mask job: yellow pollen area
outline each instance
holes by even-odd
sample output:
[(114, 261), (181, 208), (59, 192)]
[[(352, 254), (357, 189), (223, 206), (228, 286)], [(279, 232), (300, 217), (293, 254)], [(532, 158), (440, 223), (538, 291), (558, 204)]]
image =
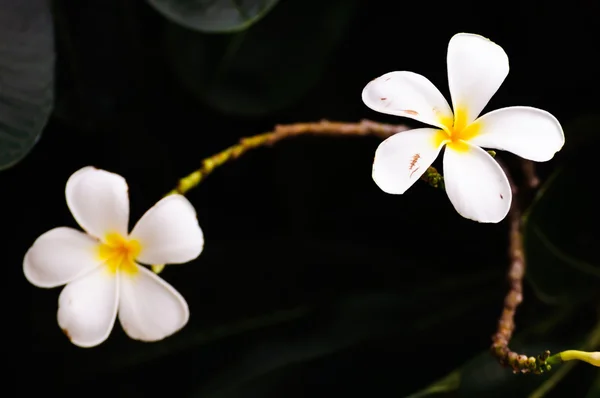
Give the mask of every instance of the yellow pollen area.
[(466, 109), (458, 107), (455, 112), (453, 117), (440, 116), (439, 119), (443, 127), (434, 137), (434, 144), (437, 148), (444, 142), (454, 150), (463, 152), (468, 151), (468, 147), (465, 143), (479, 134), (480, 130), (480, 123), (476, 121), (469, 124), (467, 124), (468, 115)]
[(105, 236), (104, 242), (99, 245), (99, 256), (105, 264), (108, 271), (113, 274), (120, 270), (128, 274), (133, 275), (139, 272), (138, 267), (135, 261), (141, 250), (141, 244), (136, 240), (129, 240), (118, 233), (110, 233)]

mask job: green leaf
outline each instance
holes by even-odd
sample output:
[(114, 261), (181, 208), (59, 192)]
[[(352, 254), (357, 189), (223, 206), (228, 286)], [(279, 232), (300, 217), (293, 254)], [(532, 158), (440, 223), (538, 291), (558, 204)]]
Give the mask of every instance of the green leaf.
[(149, 4), (168, 19), (184, 27), (201, 32), (210, 33), (216, 33), (237, 32), (248, 28), (259, 20), (265, 15), (277, 4), (279, 0), (148, 0)]
[(309, 314), (309, 310), (305, 307), (297, 307), (291, 309), (278, 311), (255, 317), (249, 317), (202, 331), (186, 334), (184, 339), (166, 341), (165, 343), (159, 350), (149, 349), (137, 352), (135, 356), (124, 358), (118, 357), (108, 361), (108, 365), (113, 372), (122, 370), (126, 371), (128, 367), (160, 358), (164, 354), (173, 355), (184, 352), (192, 347), (213, 343), (216, 341), (240, 334), (247, 333), (258, 330), (264, 329), (296, 320), (304, 317)]
[(225, 114), (248, 117), (261, 117), (270, 113), (282, 110), (298, 101), (316, 86), (333, 56), (336, 47), (342, 39), (357, 8), (358, 0), (306, 0), (302, 1), (290, 1), (280, 4), (265, 20), (242, 33), (225, 36), (205, 35), (170, 24), (167, 29), (166, 43), (173, 69), (185, 88), (209, 106)]
[[(196, 314), (181, 332), (160, 342), (148, 344), (131, 341), (117, 326), (108, 341), (92, 351), (72, 347), (58, 328), (43, 327), (55, 321), (55, 300), (47, 300), (42, 304), (46, 318), (31, 326), (31, 330), (50, 330), (52, 335), (38, 342), (31, 352), (55, 347), (44, 364), (36, 360), (35, 369), (45, 369), (51, 379), (75, 392), (94, 380), (106, 387), (111, 379), (118, 388), (120, 374), (128, 373), (131, 381), (135, 372), (141, 379), (158, 378), (170, 383), (164, 368), (178, 377), (178, 388), (227, 394), (221, 388), (234, 384), (245, 394), (248, 382), (261, 384), (281, 370), (287, 376), (298, 374), (290, 366), (301, 366), (336, 355), (345, 354), (363, 344), (388, 338), (400, 346), (399, 350), (409, 351), (415, 348), (402, 342), (419, 340), (429, 348), (429, 336), (438, 336), (441, 328), (448, 339), (463, 335), (460, 328), (445, 329), (448, 323), (466, 324), (498, 298), (505, 288), (502, 268), (494, 266), (459, 272), (450, 269), (445, 260), (428, 267), (392, 249), (371, 250), (359, 243), (258, 239), (235, 241), (237, 253), (243, 252), (249, 264), (258, 261), (259, 267), (239, 267), (231, 250), (231, 242), (215, 242), (202, 267), (167, 268), (163, 275), (169, 282), (180, 288)], [(68, 363), (63, 367), (51, 367), (51, 361), (59, 354)], [(385, 287), (371, 284), (369, 275), (386, 280)], [(343, 280), (343, 289), (328, 281)], [(402, 265), (398, 267), (378, 266), (389, 263)], [(245, 358), (250, 360), (248, 367), (239, 362)], [(269, 283), (261, 285), (265, 275), (269, 275)], [(410, 275), (405, 278), (396, 278), (391, 275)], [(61, 382), (68, 373), (70, 382)], [(273, 312), (284, 307), (290, 310)]]
[(524, 241), (527, 266), (527, 278), (541, 296), (542, 300), (555, 302), (571, 300), (594, 292), (600, 282), (600, 265), (598, 259), (596, 243), (600, 235), (598, 231), (597, 219), (594, 215), (597, 211), (596, 187), (589, 170), (593, 170), (592, 157), (580, 151), (580, 155), (577, 160), (567, 164), (554, 173), (542, 187), (525, 217)]
[[(406, 398), (445, 397), (497, 397), (527, 396), (525, 392), (531, 392), (538, 388), (542, 383), (551, 378), (554, 371), (544, 375), (516, 375), (508, 368), (503, 368), (488, 350), (483, 350), (464, 363), (433, 383)], [(528, 317), (528, 326), (523, 330), (518, 330), (510, 343), (511, 349), (532, 356), (539, 355), (548, 348), (554, 353), (558, 352), (563, 349), (578, 347), (582, 337), (581, 333), (586, 327), (574, 327), (574, 320), (584, 309), (585, 301), (573, 301), (567, 304), (551, 308), (544, 306), (545, 310), (541, 308), (532, 311)], [(570, 347), (567, 340), (578, 342)], [(559, 344), (551, 343), (560, 340)]]
[(422, 398), (429, 397), (433, 395), (452, 392), (458, 390), (460, 386), (462, 375), (462, 371), (459, 369), (450, 373), (446, 376), (430, 385), (422, 390), (405, 398)]
[(33, 0), (24, 2), (8, 0), (0, 0), (0, 7), (0, 170), (11, 167), (25, 157), (35, 144), (47, 122), (53, 106), (54, 91), (54, 64), (55, 60), (53, 23), (50, 8), (50, 2), (45, 0)]
[(595, 379), (589, 390), (586, 395), (585, 398), (596, 398), (600, 396), (600, 370), (595, 371), (597, 374)]
[[(224, 373), (215, 376), (208, 385), (202, 387), (194, 396), (209, 398), (230, 398), (240, 396), (251, 385), (256, 388), (263, 384), (271, 384), (275, 377), (281, 378), (285, 369), (296, 375), (298, 370), (295, 366), (345, 351), (359, 344), (392, 336), (394, 341), (410, 341), (411, 337), (426, 332), (437, 331), (452, 322), (460, 322), (473, 316), (473, 312), (490, 302), (496, 296), (488, 286), (470, 287), (467, 297), (455, 298), (450, 293), (447, 300), (432, 307), (430, 300), (431, 293), (395, 294), (390, 293), (376, 294), (365, 293), (346, 296), (333, 303), (331, 307), (289, 333), (287, 337), (278, 336), (261, 344), (254, 344), (241, 355), (242, 359), (234, 366), (230, 366)], [(471, 298), (478, 297), (478, 301)]]

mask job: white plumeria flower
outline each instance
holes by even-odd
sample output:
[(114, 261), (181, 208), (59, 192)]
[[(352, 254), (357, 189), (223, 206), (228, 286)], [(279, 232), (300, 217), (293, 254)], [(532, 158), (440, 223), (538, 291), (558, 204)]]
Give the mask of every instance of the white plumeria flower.
[(512, 199), (511, 189), (505, 174), (498, 164), (482, 147), (509, 151), (523, 158), (540, 162), (550, 160), (564, 145), (564, 136), (560, 123), (550, 113), (536, 108), (519, 106), (499, 109), (478, 117), (480, 113), (503, 82), (509, 71), (508, 57), (500, 46), (479, 35), (461, 33), (452, 37), (448, 45), (447, 62), (449, 86), (454, 112), (438, 89), (425, 76), (405, 71), (390, 72), (368, 83), (362, 93), (363, 102), (372, 109), (384, 113), (412, 118), (438, 128), (419, 128), (398, 133), (383, 141), (376, 150), (373, 168), (373, 179), (383, 191), (393, 194), (402, 194), (417, 181), (437, 157), (442, 148), (446, 147), (443, 158), (443, 170), (447, 195), (458, 213), (466, 218), (481, 222), (499, 222), (507, 215)]
[(38, 287), (51, 288), (66, 284), (59, 297), (58, 324), (76, 346), (91, 347), (104, 342), (112, 330), (117, 314), (124, 330), (131, 338), (143, 341), (157, 341), (175, 333), (188, 322), (189, 310), (186, 301), (176, 290), (151, 271), (137, 264), (169, 264), (184, 263), (197, 258), (203, 249), (204, 239), (193, 207), (187, 199), (180, 195), (169, 195), (150, 208), (128, 234), (129, 212), (128, 186), (124, 178), (116, 174), (90, 167), (84, 167), (69, 177), (66, 186), (66, 200), (73, 217), (86, 233), (67, 227), (55, 228), (41, 235), (26, 253), (23, 265), (27, 280)]

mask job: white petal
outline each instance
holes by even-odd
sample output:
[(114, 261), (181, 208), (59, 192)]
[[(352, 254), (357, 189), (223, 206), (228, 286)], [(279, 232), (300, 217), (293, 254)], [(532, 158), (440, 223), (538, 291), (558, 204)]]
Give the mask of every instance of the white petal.
[(385, 74), (369, 82), (363, 90), (362, 95), (363, 102), (370, 108), (379, 112), (411, 118), (434, 126), (443, 127), (443, 121), (452, 121), (453, 114), (447, 101), (438, 89), (424, 76), (412, 72), (402, 71), (398, 71)]
[(143, 341), (155, 341), (163, 339), (181, 329), (187, 322), (189, 318), (189, 310), (186, 301), (175, 289), (155, 274), (144, 267), (140, 266), (138, 274), (132, 275), (124, 273), (121, 276), (121, 287), (119, 310), (119, 320), (124, 330), (131, 338)]
[(24, 257), (23, 267), (25, 276), (29, 282), (36, 286), (48, 288), (62, 285), (90, 271), (101, 264), (97, 251), (98, 242), (88, 235), (74, 229), (66, 227), (59, 227), (46, 232), (37, 238)]
[(108, 232), (116, 232), (123, 236), (127, 236), (129, 215), (129, 208), (128, 187), (124, 178), (116, 174), (88, 166), (74, 173), (67, 182), (66, 189), (66, 198), (68, 206), (75, 219), (82, 228), (92, 236), (103, 239)]
[(466, 150), (457, 151), (450, 145), (446, 147), (443, 160), (443, 172), (446, 191), (451, 202), (459, 214), (466, 218), (480, 222), (496, 223), (504, 219), (508, 212), (512, 198), (510, 185), (504, 172), (495, 160), (486, 152), (480, 148), (464, 143)]
[(476, 123), (480, 126), (479, 134), (468, 142), (479, 146), (509, 151), (521, 157), (535, 161), (548, 161), (561, 149), (565, 141), (563, 130), (557, 119), (548, 112), (533, 107), (510, 107), (496, 110), (486, 114), (479, 118)]
[(420, 128), (398, 133), (384, 140), (377, 148), (373, 165), (372, 176), (377, 185), (386, 193), (395, 194), (402, 194), (417, 181), (437, 157), (445, 142), (438, 139), (441, 130), (429, 128)]
[(194, 207), (184, 196), (175, 194), (163, 198), (145, 213), (132, 230), (129, 238), (138, 240), (141, 245), (141, 251), (137, 259), (140, 263), (151, 264), (171, 264), (184, 263), (192, 260), (199, 256), (203, 248), (204, 242), (203, 233), (198, 223)]
[(508, 57), (501, 47), (488, 39), (481, 36), (472, 34), (461, 33), (452, 37), (449, 43), (447, 56), (448, 78), (454, 113), (463, 113), (467, 124), (475, 120), (505, 79), (509, 71)]
[(118, 276), (108, 271), (106, 267), (99, 267), (88, 274), (67, 284), (59, 296), (58, 323), (73, 344), (83, 347), (90, 347), (100, 344), (109, 336), (114, 324), (118, 308), (119, 280)]

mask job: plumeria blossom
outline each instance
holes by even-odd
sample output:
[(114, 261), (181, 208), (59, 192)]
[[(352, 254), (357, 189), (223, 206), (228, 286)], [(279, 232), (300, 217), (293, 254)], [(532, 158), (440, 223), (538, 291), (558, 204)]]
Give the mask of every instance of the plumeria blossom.
[(193, 206), (182, 195), (171, 195), (162, 199), (146, 212), (128, 234), (129, 206), (128, 187), (124, 178), (116, 174), (90, 167), (84, 167), (69, 177), (66, 186), (66, 202), (73, 216), (85, 233), (68, 227), (55, 228), (41, 235), (26, 253), (23, 265), (26, 279), (37, 287), (49, 288), (65, 285), (59, 297), (58, 324), (74, 344), (83, 347), (92, 347), (105, 341), (113, 328), (117, 314), (123, 329), (131, 338), (143, 341), (157, 341), (175, 333), (188, 322), (189, 310), (186, 301), (174, 288), (141, 264), (171, 264), (184, 263), (197, 258), (203, 249), (204, 239)]
[(378, 112), (411, 118), (435, 127), (414, 129), (398, 133), (383, 141), (376, 150), (372, 174), (374, 181), (385, 193), (402, 194), (420, 178), (445, 146), (443, 170), (447, 195), (458, 213), (466, 218), (481, 222), (499, 222), (507, 215), (512, 199), (511, 189), (505, 174), (498, 164), (482, 147), (509, 151), (525, 159), (541, 162), (550, 160), (564, 145), (564, 136), (560, 123), (550, 113), (536, 108), (520, 106), (499, 109), (478, 117), (483, 109), (503, 82), (509, 71), (508, 57), (500, 46), (479, 35), (462, 33), (452, 36), (448, 46), (447, 61), (449, 87), (452, 101), (452, 110), (441, 92), (424, 76), (409, 71), (396, 71), (385, 74), (367, 84), (362, 93), (362, 99), (367, 106)]

